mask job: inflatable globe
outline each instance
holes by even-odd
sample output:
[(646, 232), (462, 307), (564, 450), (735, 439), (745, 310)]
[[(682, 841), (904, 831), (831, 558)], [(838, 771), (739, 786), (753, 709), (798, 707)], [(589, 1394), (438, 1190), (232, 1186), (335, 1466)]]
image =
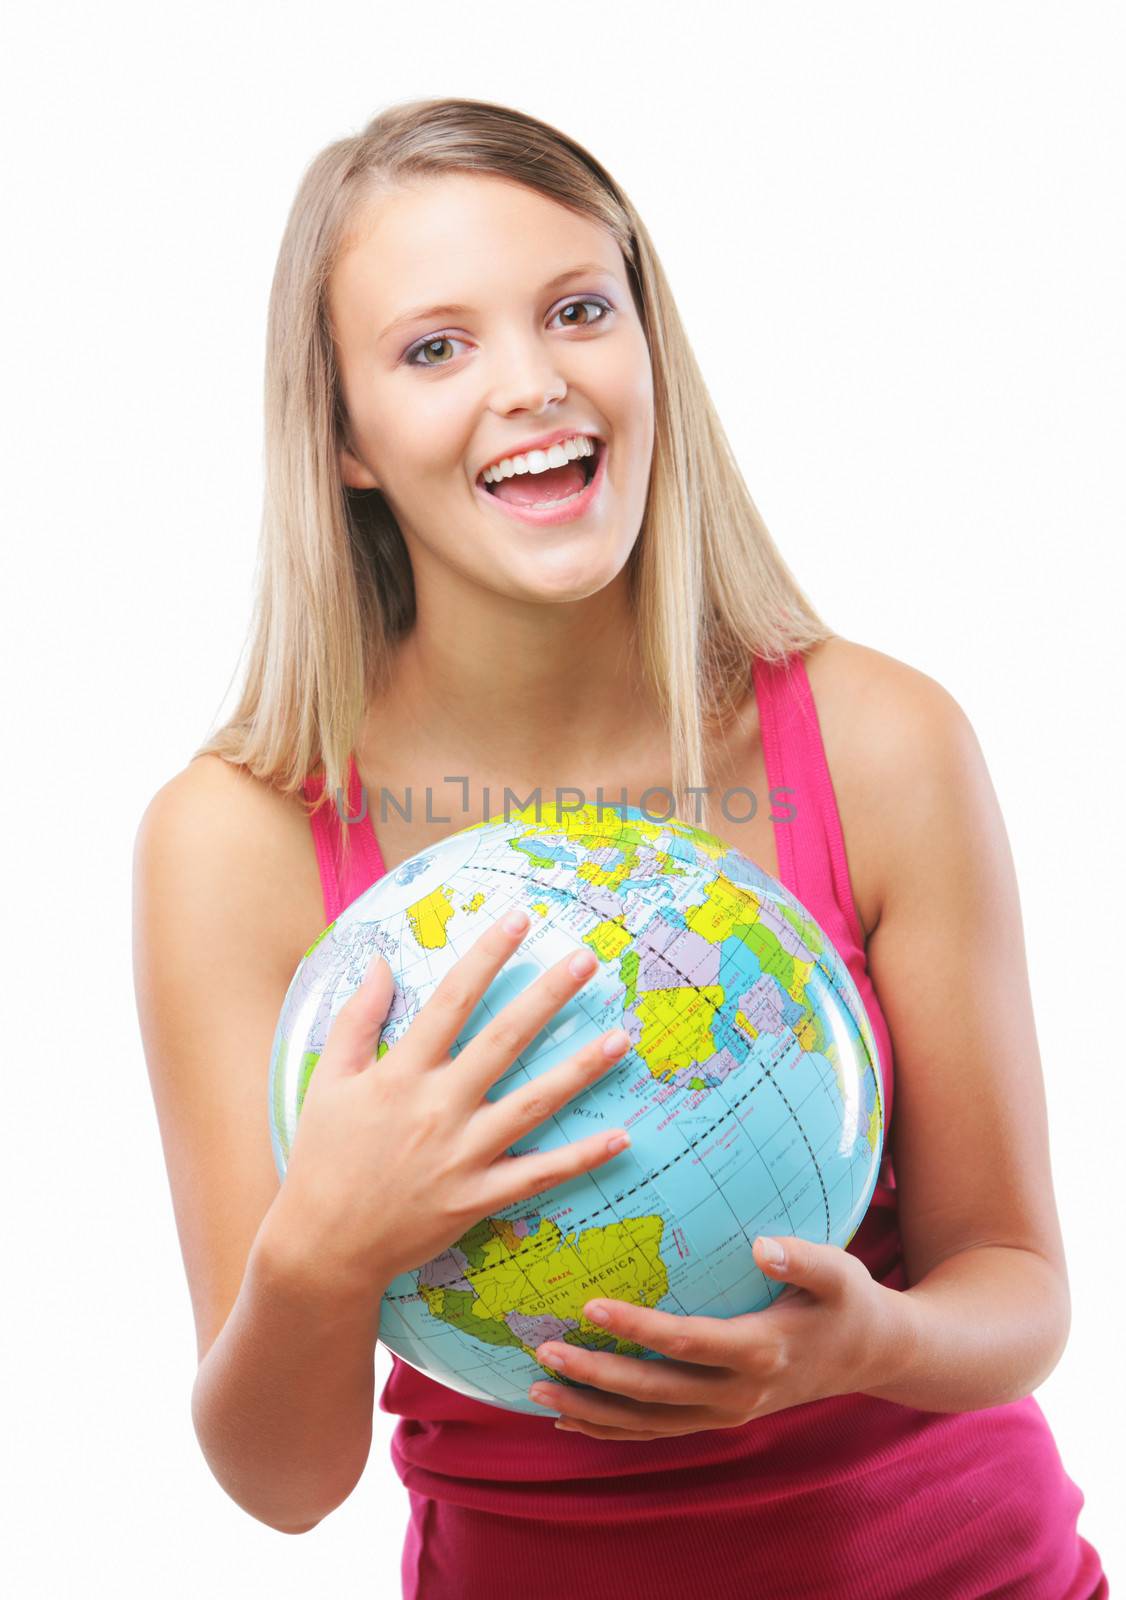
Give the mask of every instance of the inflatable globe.
[(453, 1046), (454, 1055), (514, 995), (579, 946), (593, 949), (601, 965), (487, 1093), (492, 1101), (564, 1060), (594, 1035), (621, 1024), (633, 1043), (624, 1057), (509, 1149), (516, 1155), (624, 1126), (633, 1143), (599, 1167), (479, 1220), (450, 1249), (390, 1282), (381, 1307), (380, 1340), (403, 1361), (462, 1394), (508, 1410), (543, 1416), (526, 1391), (538, 1376), (568, 1382), (536, 1361), (535, 1349), (548, 1339), (657, 1360), (665, 1357), (585, 1321), (582, 1306), (599, 1295), (676, 1313), (728, 1317), (764, 1308), (783, 1291), (752, 1259), (755, 1236), (780, 1233), (843, 1246), (855, 1235), (875, 1188), (883, 1143), (883, 1088), (874, 1035), (848, 968), (810, 914), (786, 888), (721, 839), (674, 819), (659, 822), (630, 807), (559, 808), (545, 804), (463, 829), (409, 859), (358, 896), (312, 944), (291, 981), (276, 1028), (270, 1065), (269, 1108), (274, 1159), (283, 1178), (306, 1088), (337, 1012), (357, 987), (376, 951), (388, 961), (397, 984), (373, 1064), (401, 1037), (442, 977), (483, 931), (517, 904), (529, 911), (532, 923)]

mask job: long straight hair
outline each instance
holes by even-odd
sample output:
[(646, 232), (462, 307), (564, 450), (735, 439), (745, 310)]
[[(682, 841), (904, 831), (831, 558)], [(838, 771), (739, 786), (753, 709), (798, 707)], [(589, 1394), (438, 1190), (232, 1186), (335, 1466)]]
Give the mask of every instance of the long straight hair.
[[(641, 665), (667, 723), (676, 815), (708, 829), (713, 825), (705, 740), (747, 698), (753, 656), (774, 664), (831, 636), (780, 555), (752, 499), (708, 393), (654, 246), (629, 198), (585, 148), (551, 126), (511, 107), (479, 100), (441, 98), (399, 103), (373, 118), (359, 134), (330, 143), (313, 159), (302, 177), (284, 229), (269, 297), (264, 384), (264, 493), (248, 664), (235, 711), (194, 754), (215, 753), (290, 795), (314, 772), (324, 775), (317, 807), (334, 796), (347, 815), (347, 765), (369, 698), (388, 683), (397, 643), (410, 630), (416, 613), (413, 575), (406, 543), (381, 490), (352, 491), (340, 479), (338, 452), (350, 436), (327, 305), (327, 285), (367, 203), (406, 182), (457, 172), (511, 179), (607, 228), (620, 247), (649, 350), (654, 382), (654, 451), (646, 507), (628, 565)], [(688, 811), (690, 789), (705, 790), (703, 810)], [(341, 829), (347, 853), (351, 828)]]

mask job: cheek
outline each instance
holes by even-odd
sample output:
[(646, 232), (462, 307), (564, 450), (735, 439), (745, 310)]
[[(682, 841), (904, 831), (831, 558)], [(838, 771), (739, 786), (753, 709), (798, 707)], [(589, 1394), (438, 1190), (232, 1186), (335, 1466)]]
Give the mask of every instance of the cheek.
[(423, 494), (429, 497), (455, 493), (469, 484), (466, 456), (473, 442), (467, 430), (464, 406), (451, 413), (451, 408), (433, 405), (413, 410), (408, 421), (400, 411), (397, 417), (388, 417), (380, 451), (405, 495)]
[(619, 426), (629, 433), (635, 444), (644, 451), (651, 450), (654, 436), (654, 389), (652, 369), (648, 349), (642, 333), (638, 328), (636, 342), (624, 353), (614, 376), (616, 407), (620, 420)]
[(404, 504), (417, 505), (449, 491), (452, 474), (460, 473), (464, 480), (463, 457), (443, 441), (440, 428), (420, 425), (413, 418), (407, 426), (401, 413), (374, 419), (368, 433), (369, 450), (368, 459), (386, 492)]

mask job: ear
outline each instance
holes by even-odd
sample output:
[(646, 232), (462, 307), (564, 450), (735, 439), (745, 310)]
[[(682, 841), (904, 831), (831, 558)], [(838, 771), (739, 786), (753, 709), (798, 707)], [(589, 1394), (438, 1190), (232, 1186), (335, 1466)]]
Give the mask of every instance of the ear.
[(340, 447), (338, 453), (342, 481), (348, 487), (356, 489), (364, 489), (379, 488), (378, 484), (370, 470), (345, 447)]

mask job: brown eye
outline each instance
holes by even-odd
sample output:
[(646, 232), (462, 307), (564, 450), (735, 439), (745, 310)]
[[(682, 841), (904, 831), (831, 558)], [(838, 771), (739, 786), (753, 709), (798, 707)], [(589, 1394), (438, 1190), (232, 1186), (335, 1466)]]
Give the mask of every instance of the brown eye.
[(418, 359), (422, 357), (429, 357), (436, 354), (440, 356), (443, 347), (466, 343), (452, 335), (436, 335), (412, 345), (403, 355), (404, 364), (419, 366), (428, 365), (434, 367), (450, 364), (450, 359)]
[[(417, 354), (428, 356), (438, 350), (443, 346), (448, 346), (452, 343), (448, 336), (441, 336), (428, 341), (417, 349)], [(414, 363), (422, 365), (427, 364), (436, 365), (445, 363), (440, 361), (434, 362), (426, 360)]]
[[(563, 317), (566, 313), (582, 311), (583, 315), (580, 320), (570, 320), (568, 326), (582, 326), (593, 325), (606, 319), (611, 310), (607, 303), (597, 300), (586, 299), (572, 302), (560, 309), (557, 315)], [(593, 306), (600, 314), (596, 317), (591, 317), (586, 309)]]

